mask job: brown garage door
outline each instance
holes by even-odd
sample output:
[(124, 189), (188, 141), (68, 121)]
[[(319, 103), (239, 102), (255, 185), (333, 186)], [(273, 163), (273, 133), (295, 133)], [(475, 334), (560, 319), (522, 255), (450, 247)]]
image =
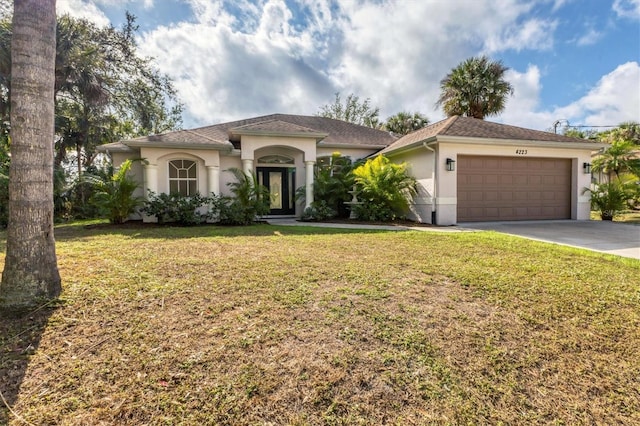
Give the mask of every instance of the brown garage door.
[(569, 219), (571, 215), (570, 195), (571, 179), (571, 159), (559, 159), (514, 157), (458, 156), (457, 167), (457, 222), (505, 220)]

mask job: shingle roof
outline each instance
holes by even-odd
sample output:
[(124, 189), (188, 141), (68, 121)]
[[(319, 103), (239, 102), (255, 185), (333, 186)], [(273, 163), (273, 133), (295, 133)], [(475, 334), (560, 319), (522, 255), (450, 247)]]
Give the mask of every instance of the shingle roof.
[(229, 129), (229, 133), (232, 135), (239, 135), (251, 133), (261, 133), (280, 134), (284, 135), (289, 134), (302, 135), (317, 136), (320, 140), (328, 135), (320, 131), (281, 120), (268, 120), (255, 123), (247, 124)]
[(281, 114), (273, 114), (265, 116), (257, 117), (193, 129), (172, 132), (156, 135), (141, 137), (120, 142), (128, 146), (180, 145), (181, 144), (214, 148), (230, 147), (229, 142), (233, 143), (234, 147), (239, 147), (241, 129), (257, 131), (298, 134), (305, 133), (319, 137), (326, 134), (318, 146), (349, 145), (376, 148), (386, 147), (394, 142), (397, 138), (383, 131), (342, 121), (324, 117)]
[(590, 141), (557, 134), (486, 121), (470, 117), (453, 116), (402, 137), (380, 152), (383, 153), (391, 152), (438, 136), (463, 137), (486, 139), (496, 139), (538, 142), (548, 142), (585, 143)]

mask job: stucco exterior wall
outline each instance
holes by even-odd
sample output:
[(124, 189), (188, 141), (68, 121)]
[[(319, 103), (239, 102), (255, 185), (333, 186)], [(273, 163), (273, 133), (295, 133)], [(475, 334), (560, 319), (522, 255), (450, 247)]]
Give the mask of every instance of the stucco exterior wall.
[(433, 199), (434, 193), (435, 161), (434, 163), (435, 154), (422, 146), (411, 151), (401, 153), (397, 155), (390, 155), (388, 158), (395, 163), (407, 162), (409, 166), (408, 173), (416, 179), (417, 187), (417, 194), (413, 198), (408, 216), (409, 219), (422, 223), (432, 223), (432, 211), (434, 211)]
[(148, 189), (150, 189), (157, 193), (169, 193), (169, 162), (173, 160), (184, 159), (195, 161), (197, 166), (197, 191), (204, 195), (208, 195), (214, 191), (209, 182), (208, 175), (208, 166), (216, 167), (220, 167), (220, 158), (219, 151), (214, 150), (181, 149), (163, 148), (141, 148), (141, 157), (145, 159), (146, 167), (150, 167), (155, 168), (156, 177), (155, 182), (148, 182), (145, 177), (145, 195)]

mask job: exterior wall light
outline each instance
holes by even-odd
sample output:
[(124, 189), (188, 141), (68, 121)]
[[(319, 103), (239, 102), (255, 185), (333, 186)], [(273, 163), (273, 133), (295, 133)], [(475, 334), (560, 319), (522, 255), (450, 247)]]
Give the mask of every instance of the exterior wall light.
[(591, 169), (592, 165), (589, 163), (585, 162), (584, 164), (583, 162), (583, 168), (584, 174), (591, 174)]
[(446, 170), (449, 171), (455, 171), (455, 165), (456, 161), (450, 158), (447, 158), (446, 161)]

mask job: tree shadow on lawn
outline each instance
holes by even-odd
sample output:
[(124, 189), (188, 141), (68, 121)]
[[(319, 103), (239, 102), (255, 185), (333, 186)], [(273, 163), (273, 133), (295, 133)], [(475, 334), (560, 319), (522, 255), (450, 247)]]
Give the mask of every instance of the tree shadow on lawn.
[(49, 318), (56, 311), (55, 302), (50, 302), (38, 308), (25, 312), (0, 310), (0, 389), (3, 401), (0, 402), (0, 424), (8, 424), (10, 419), (15, 416), (11, 414), (10, 408), (17, 402), (19, 391), (32, 355), (37, 351), (42, 336), (48, 323)]
[(86, 226), (77, 224), (59, 225), (55, 227), (55, 237), (57, 241), (76, 240), (80, 238), (107, 235), (119, 235), (131, 238), (147, 238), (170, 239), (195, 238), (224, 237), (232, 238), (237, 237), (266, 237), (288, 235), (332, 235), (366, 233), (366, 234), (405, 231), (402, 227), (397, 230), (373, 229), (358, 229), (334, 227), (291, 226), (264, 224), (259, 224), (247, 226), (225, 226), (210, 224), (191, 226), (179, 226), (167, 224), (160, 225), (156, 224), (144, 224), (140, 222), (126, 222), (125, 224), (115, 225), (106, 223)]

